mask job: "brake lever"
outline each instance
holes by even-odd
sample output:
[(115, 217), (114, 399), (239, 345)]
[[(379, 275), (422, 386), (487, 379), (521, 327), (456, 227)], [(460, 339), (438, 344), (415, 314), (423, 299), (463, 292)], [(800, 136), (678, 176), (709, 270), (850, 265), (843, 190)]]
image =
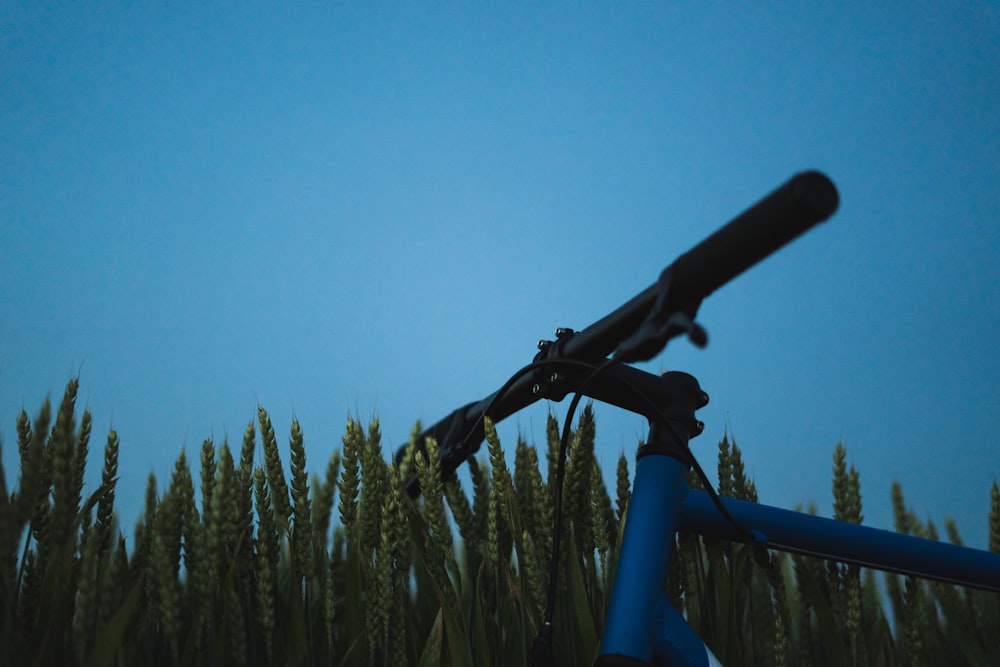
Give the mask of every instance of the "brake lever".
[(675, 306), (671, 291), (673, 275), (672, 265), (662, 271), (656, 285), (656, 297), (641, 325), (630, 336), (620, 343), (611, 358), (624, 364), (650, 360), (662, 352), (670, 339), (684, 335), (698, 348), (706, 348), (708, 340), (707, 331), (694, 320), (701, 303), (700, 299), (691, 304)]

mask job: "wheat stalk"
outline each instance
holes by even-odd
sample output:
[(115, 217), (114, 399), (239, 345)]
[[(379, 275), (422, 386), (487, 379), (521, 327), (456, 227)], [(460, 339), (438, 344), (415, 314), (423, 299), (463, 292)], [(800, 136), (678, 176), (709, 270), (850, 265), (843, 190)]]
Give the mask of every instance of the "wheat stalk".
[(505, 548), (509, 540), (509, 525), (506, 515), (508, 508), (505, 498), (507, 490), (512, 486), (511, 476), (505, 460), (500, 442), (492, 420), (484, 417), (484, 428), (491, 469), (491, 481), (489, 486), (486, 543), (486, 550), (489, 564), (494, 572), (499, 572), (501, 560), (506, 561), (510, 552)]
[(289, 498), (289, 491), (285, 478), (274, 430), (269, 416), (263, 407), (258, 406), (258, 420), (260, 427), (265, 464), (264, 468), (267, 474), (272, 503), (275, 510), (275, 517), (279, 527), (283, 531), (287, 531), (290, 524), (292, 510)]
[(80, 494), (75, 481), (77, 468), (75, 439), (73, 435), (74, 425), (73, 413), (79, 382), (75, 379), (68, 384), (56, 417), (56, 422), (49, 439), (48, 448), (51, 452), (52, 488), (52, 510), (48, 535), (53, 550), (64, 550), (69, 547), (71, 536), (71, 527), (79, 509), (79, 498)]
[(256, 504), (258, 525), (256, 547), (258, 609), (259, 613), (258, 620), (263, 636), (267, 658), (269, 663), (273, 660), (274, 650), (273, 646), (276, 627), (275, 601), (278, 578), (279, 548), (278, 535), (265, 472), (260, 466), (254, 469), (254, 495)]
[(619, 524), (624, 520), (627, 510), (630, 494), (631, 485), (628, 470), (628, 462), (623, 452), (619, 457), (616, 469), (616, 518)]
[[(378, 420), (374, 418), (369, 425), (367, 436), (364, 440), (361, 452), (362, 485), (359, 503), (359, 525), (360, 529), (359, 544), (364, 559), (369, 562), (380, 541), (382, 506), (387, 486), (387, 465), (381, 453), (381, 437)], [(356, 428), (361, 431), (360, 424)]]
[(292, 536), (292, 563), (296, 579), (303, 578), (310, 579), (314, 572), (314, 553), (312, 535), (311, 505), (310, 501), (308, 475), (304, 445), (304, 439), (299, 422), (296, 418), (292, 423), (290, 441), (291, 457), (293, 517), (294, 521)]
[(339, 508), (341, 525), (352, 537), (357, 525), (357, 510), (361, 483), (360, 464), (361, 452), (364, 446), (364, 436), (359, 426), (349, 417), (343, 441), (342, 457), (343, 467), (340, 477), (339, 490)]

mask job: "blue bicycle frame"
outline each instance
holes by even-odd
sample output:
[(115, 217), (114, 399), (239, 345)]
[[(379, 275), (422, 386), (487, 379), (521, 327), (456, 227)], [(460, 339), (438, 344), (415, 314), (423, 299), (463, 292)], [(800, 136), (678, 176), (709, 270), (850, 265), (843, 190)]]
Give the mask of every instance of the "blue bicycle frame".
[[(665, 439), (646, 452), (640, 451), (599, 657), (595, 664), (599, 667), (658, 665), (674, 667), (703, 667), (720, 664), (673, 606), (666, 593), (666, 581), (677, 532), (689, 532), (716, 538), (745, 541), (735, 526), (725, 519), (707, 493), (690, 489), (687, 482), (689, 466), (682, 453), (687, 443), (677, 441), (678, 428), (659, 434), (654, 423), (649, 439)], [(945, 582), (1000, 591), (1000, 554), (992, 553), (737, 500), (719, 498), (735, 522), (750, 532), (755, 546), (818, 557)]]

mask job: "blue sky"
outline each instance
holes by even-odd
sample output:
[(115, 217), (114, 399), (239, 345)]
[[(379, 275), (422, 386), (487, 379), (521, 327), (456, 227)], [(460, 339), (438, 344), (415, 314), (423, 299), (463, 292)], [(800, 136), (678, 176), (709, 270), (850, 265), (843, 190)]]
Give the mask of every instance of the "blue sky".
[[(834, 218), (712, 296), (700, 311), (711, 341), (704, 352), (677, 341), (647, 369), (683, 368), (699, 378), (713, 400), (700, 414), (708, 428), (693, 448), (712, 472), (717, 442), (728, 429), (741, 447), (765, 502), (787, 508), (814, 502), (829, 515), (832, 450), (841, 440), (861, 474), (867, 524), (890, 527), (889, 486), (898, 479), (917, 513), (940, 524), (951, 515), (970, 544), (985, 546), (990, 487), (1000, 471), (997, 338), (1000, 331), (1000, 178), (1000, 10), (995, 3), (783, 3), (767, 10), (758, 3), (528, 3), (504, 8), (462, 3), (102, 4), (8, 2), (0, 10), (0, 207), (4, 241), (0, 246), (0, 428), (8, 477), (15, 466), (15, 419), (22, 406), (34, 415), (46, 394), (57, 400), (68, 378), (81, 374), (80, 403), (95, 415), (93, 481), (105, 433), (112, 426), (121, 434), (119, 510), (126, 529), (134, 523), (150, 471), (164, 483), (182, 447), (192, 456), (206, 437), (237, 442), (260, 401), (285, 441), (293, 414), (302, 422), (311, 469), (321, 473), (349, 415), (380, 418), (388, 452), (404, 441), (415, 419), (428, 423), (495, 390), (557, 326), (585, 327), (649, 285), (670, 261), (800, 169), (819, 168), (837, 182), (843, 204)], [(607, 469), (646, 432), (642, 419), (598, 405), (598, 454)], [(547, 406), (539, 403), (500, 429), (511, 450), (517, 433), (541, 443)]]

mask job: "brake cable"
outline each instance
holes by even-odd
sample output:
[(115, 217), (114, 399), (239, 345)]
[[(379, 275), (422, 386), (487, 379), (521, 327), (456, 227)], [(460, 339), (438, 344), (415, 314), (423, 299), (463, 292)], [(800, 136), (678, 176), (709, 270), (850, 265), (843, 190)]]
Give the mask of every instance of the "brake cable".
[[(587, 385), (613, 365), (623, 363), (617, 359), (607, 359), (597, 366), (583, 362), (573, 362), (587, 365), (592, 371), (579, 385), (567, 410), (563, 425), (554, 484), (553, 533), (548, 588), (543, 622), (535, 639), (532, 651), (533, 664), (537, 667), (544, 667), (552, 663), (552, 647), (553, 625), (557, 588), (562, 530), (562, 498), (569, 439), (572, 431), (572, 419)], [(709, 496), (725, 520), (750, 544), (756, 541), (754, 534), (739, 523), (725, 507), (700, 464), (691, 452), (689, 447), (685, 447), (683, 461), (693, 469), (705, 488)], [(666, 424), (671, 422), (660, 408), (647, 396), (630, 384), (622, 382), (651, 408), (656, 417)]]

